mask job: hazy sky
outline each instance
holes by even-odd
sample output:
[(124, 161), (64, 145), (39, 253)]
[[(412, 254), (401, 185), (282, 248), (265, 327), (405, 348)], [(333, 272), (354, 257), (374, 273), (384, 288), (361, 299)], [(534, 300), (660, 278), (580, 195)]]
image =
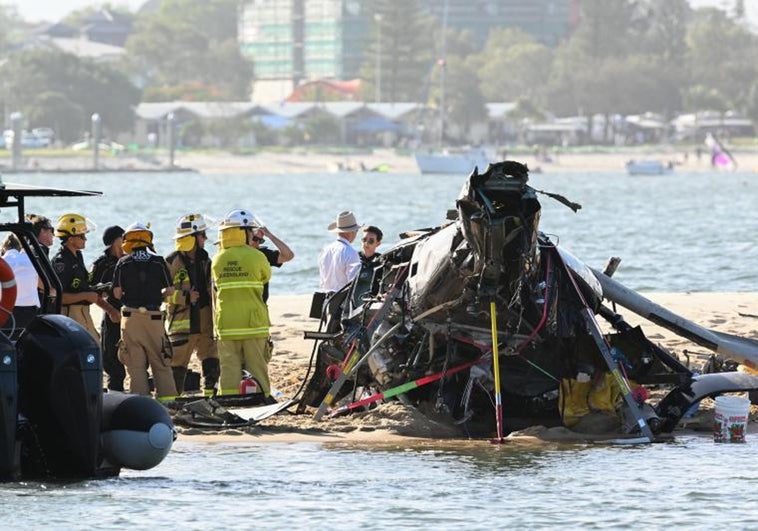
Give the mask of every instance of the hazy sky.
[[(71, 11), (90, 5), (104, 3), (96, 0), (0, 0), (0, 4), (10, 4), (16, 6), (23, 18), (34, 21), (44, 20), (49, 21), (58, 21)], [(735, 0), (690, 0), (690, 4), (695, 7), (708, 6), (724, 7), (733, 5)], [(754, 28), (758, 28), (758, 0), (747, 0), (745, 3), (749, 18)], [(143, 4), (146, 0), (112, 0), (112, 4), (127, 6), (134, 10)]]

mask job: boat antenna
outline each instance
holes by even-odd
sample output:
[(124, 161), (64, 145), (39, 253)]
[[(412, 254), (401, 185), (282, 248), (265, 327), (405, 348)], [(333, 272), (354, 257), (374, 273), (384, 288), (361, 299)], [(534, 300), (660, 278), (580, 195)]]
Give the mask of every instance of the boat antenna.
[(446, 106), (445, 95), (446, 55), (446, 37), (448, 17), (448, 0), (444, 0), (442, 14), (442, 29), (440, 53), (440, 58), (438, 62), (440, 66), (440, 96), (439, 119), (439, 145), (441, 149), (444, 144), (445, 116), (445, 104)]

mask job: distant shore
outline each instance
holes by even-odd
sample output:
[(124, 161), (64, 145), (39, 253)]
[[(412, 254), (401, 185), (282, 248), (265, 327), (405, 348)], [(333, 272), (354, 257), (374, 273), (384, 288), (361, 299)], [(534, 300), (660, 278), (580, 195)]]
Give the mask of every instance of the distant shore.
[[(370, 171), (375, 168), (394, 173), (414, 174), (419, 172), (412, 155), (399, 153), (392, 149), (378, 149), (362, 152), (329, 153), (315, 150), (293, 148), (288, 151), (262, 150), (246, 156), (222, 151), (177, 151), (174, 162), (174, 167), (170, 167), (167, 154), (103, 156), (99, 162), (99, 172), (197, 171), (210, 174), (231, 173), (270, 174), (323, 173), (343, 171)], [(546, 173), (569, 172), (625, 171), (625, 163), (630, 160), (658, 160), (666, 163), (671, 162), (678, 171), (697, 172), (712, 172), (709, 157), (704, 153), (698, 158), (692, 150), (678, 149), (669, 146), (631, 151), (625, 150), (613, 151), (549, 152), (549, 157), (537, 157), (533, 154), (499, 152), (497, 156), (525, 163), (532, 169)], [(18, 172), (11, 170), (11, 161), (7, 154), (0, 157), (0, 173), (6, 174), (40, 172), (44, 173), (95, 172), (91, 155), (26, 155)], [(739, 171), (758, 172), (758, 150), (734, 152)]]

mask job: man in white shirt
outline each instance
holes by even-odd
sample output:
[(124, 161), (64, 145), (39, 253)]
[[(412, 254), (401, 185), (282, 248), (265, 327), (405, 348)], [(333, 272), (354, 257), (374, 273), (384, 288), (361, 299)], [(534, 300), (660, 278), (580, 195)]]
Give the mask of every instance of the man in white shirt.
[(337, 239), (325, 247), (321, 252), (318, 259), (320, 279), (319, 290), (323, 292), (332, 293), (340, 290), (356, 276), (360, 270), (361, 264), (360, 256), (351, 244), (355, 239), (360, 226), (356, 221), (354, 213), (350, 211), (343, 211), (337, 216), (336, 221), (330, 224), (326, 230), (337, 234)]

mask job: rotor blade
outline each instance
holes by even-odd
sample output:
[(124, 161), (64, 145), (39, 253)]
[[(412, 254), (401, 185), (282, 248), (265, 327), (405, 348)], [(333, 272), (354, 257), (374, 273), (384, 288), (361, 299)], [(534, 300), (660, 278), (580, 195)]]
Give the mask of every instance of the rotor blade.
[(602, 287), (604, 298), (614, 302), (650, 321), (672, 332), (716, 353), (730, 357), (750, 368), (758, 369), (758, 341), (753, 340), (707, 329), (672, 312), (653, 302), (613, 279), (593, 269), (592, 270)]

